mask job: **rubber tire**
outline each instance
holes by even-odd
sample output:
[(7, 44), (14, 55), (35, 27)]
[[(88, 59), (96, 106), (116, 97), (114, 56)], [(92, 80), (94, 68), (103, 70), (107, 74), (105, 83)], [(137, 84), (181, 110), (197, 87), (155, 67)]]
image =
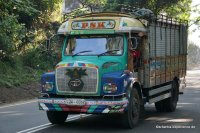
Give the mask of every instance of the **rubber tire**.
[(179, 95), (178, 88), (178, 83), (175, 81), (173, 81), (172, 84), (171, 94), (172, 96), (168, 98), (161, 101), (155, 103), (155, 107), (158, 112), (174, 112), (176, 109), (177, 104), (179, 97), (178, 99)]
[(128, 106), (128, 110), (123, 114), (123, 123), (125, 128), (131, 129), (133, 128), (138, 124), (140, 116), (141, 106), (140, 104), (141, 100), (140, 102), (140, 97), (137, 90), (135, 89), (137, 88), (133, 88), (131, 92)]
[(172, 96), (171, 97), (166, 99), (166, 111), (169, 112), (174, 112), (176, 109), (177, 103), (179, 98), (179, 94), (178, 83), (175, 81), (173, 81), (172, 84), (172, 91), (171, 92)]
[(166, 111), (165, 104), (165, 100), (160, 101), (155, 103), (155, 107), (158, 113), (159, 112), (165, 112)]
[(49, 121), (53, 124), (63, 124), (66, 120), (68, 116), (68, 112), (60, 111), (47, 111), (46, 113)]

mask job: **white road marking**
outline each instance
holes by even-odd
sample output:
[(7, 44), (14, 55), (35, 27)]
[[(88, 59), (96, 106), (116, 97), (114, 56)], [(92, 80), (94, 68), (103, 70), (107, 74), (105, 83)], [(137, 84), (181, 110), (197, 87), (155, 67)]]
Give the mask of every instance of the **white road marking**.
[[(50, 123), (47, 123), (39, 126), (34, 127), (24, 130), (17, 132), (15, 133), (33, 133), (44, 129), (54, 126), (56, 126)], [(90, 116), (90, 114), (80, 114), (82, 115), (78, 115), (71, 117), (70, 116), (67, 120), (67, 122), (79, 119)]]
[(37, 129), (27, 132), (28, 133), (33, 133), (47, 128), (54, 126), (55, 125), (48, 125), (48, 126)]
[(51, 125), (51, 123), (47, 123), (45, 124), (31, 128), (21, 131), (15, 133), (24, 133), (35, 129), (47, 126)]
[(16, 113), (16, 111), (7, 111), (3, 112), (0, 112), (0, 114), (9, 114)]
[(67, 118), (67, 122), (71, 121), (76, 120), (79, 118), (79, 119), (90, 116), (90, 114), (83, 114), (75, 116), (69, 118), (68, 120)]
[(12, 104), (4, 105), (0, 107), (0, 109), (11, 107), (22, 105), (36, 102), (39, 100), (35, 99), (33, 100), (32, 100), (24, 102), (20, 102)]

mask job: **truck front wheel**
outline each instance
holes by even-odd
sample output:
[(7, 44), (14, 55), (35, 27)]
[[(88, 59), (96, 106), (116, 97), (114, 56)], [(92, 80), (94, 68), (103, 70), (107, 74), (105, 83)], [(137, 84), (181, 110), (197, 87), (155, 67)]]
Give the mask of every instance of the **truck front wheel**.
[(132, 129), (135, 125), (136, 126), (139, 120), (140, 114), (140, 98), (137, 90), (135, 89), (137, 88), (133, 88), (131, 92), (129, 101), (127, 113), (126, 111), (124, 115), (123, 113), (124, 125), (127, 129), (128, 128)]
[(59, 111), (49, 111), (45, 112), (47, 113), (48, 120), (53, 124), (60, 124), (64, 123), (68, 116), (68, 113), (67, 112)]

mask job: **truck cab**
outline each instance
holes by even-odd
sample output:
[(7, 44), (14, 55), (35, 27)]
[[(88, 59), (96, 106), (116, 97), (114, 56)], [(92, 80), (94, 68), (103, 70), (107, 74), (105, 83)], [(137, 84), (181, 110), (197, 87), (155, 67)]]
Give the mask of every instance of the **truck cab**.
[[(61, 38), (62, 46), (62, 60), (55, 66), (55, 71), (43, 74), (41, 80), (42, 87), (41, 90), (41, 96), (39, 99), (39, 108), (46, 111), (49, 121), (54, 124), (64, 123), (69, 113), (99, 114), (108, 113), (118, 113), (123, 116), (124, 125), (129, 128), (133, 128), (138, 122), (140, 114), (141, 115), (145, 102), (157, 102), (170, 97), (172, 93), (168, 91), (169, 96), (163, 93), (165, 96), (158, 99), (157, 100), (153, 99), (151, 94), (157, 94), (155, 90), (152, 93), (153, 86), (158, 88), (159, 92), (165, 87), (163, 91), (171, 90), (171, 84), (173, 79), (165, 83), (159, 83), (161, 86), (152, 85), (149, 76), (151, 76), (151, 66), (149, 65), (153, 63), (149, 56), (148, 45), (148, 29), (147, 20), (140, 20), (136, 18), (136, 16), (124, 13), (91, 13), (67, 20), (62, 24), (58, 30), (58, 34)], [(174, 102), (178, 102), (176, 98)]]

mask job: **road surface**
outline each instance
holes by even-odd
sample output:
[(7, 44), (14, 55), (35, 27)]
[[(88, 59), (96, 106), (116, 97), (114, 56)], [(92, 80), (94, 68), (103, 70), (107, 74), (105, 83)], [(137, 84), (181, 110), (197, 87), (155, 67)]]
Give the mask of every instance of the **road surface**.
[(13, 105), (9, 105), (0, 107), (0, 133), (54, 133), (66, 133), (64, 132), (73, 133), (100, 133), (104, 132), (115, 133), (145, 133), (149, 132), (160, 133), (181, 133), (185, 132), (190, 133), (200, 133), (200, 70), (196, 70), (194, 71), (188, 71), (187, 82), (187, 87), (184, 92), (184, 95), (180, 95), (178, 106), (176, 111), (172, 113), (157, 113), (155, 109), (153, 104), (145, 106), (146, 114), (143, 120), (141, 120), (138, 126), (131, 130), (126, 129), (122, 128), (117, 120), (118, 116), (114, 115), (70, 115), (68, 119), (65, 124), (61, 125), (53, 125), (48, 122), (45, 112), (38, 110), (37, 103), (35, 100), (24, 103), (20, 103)]

